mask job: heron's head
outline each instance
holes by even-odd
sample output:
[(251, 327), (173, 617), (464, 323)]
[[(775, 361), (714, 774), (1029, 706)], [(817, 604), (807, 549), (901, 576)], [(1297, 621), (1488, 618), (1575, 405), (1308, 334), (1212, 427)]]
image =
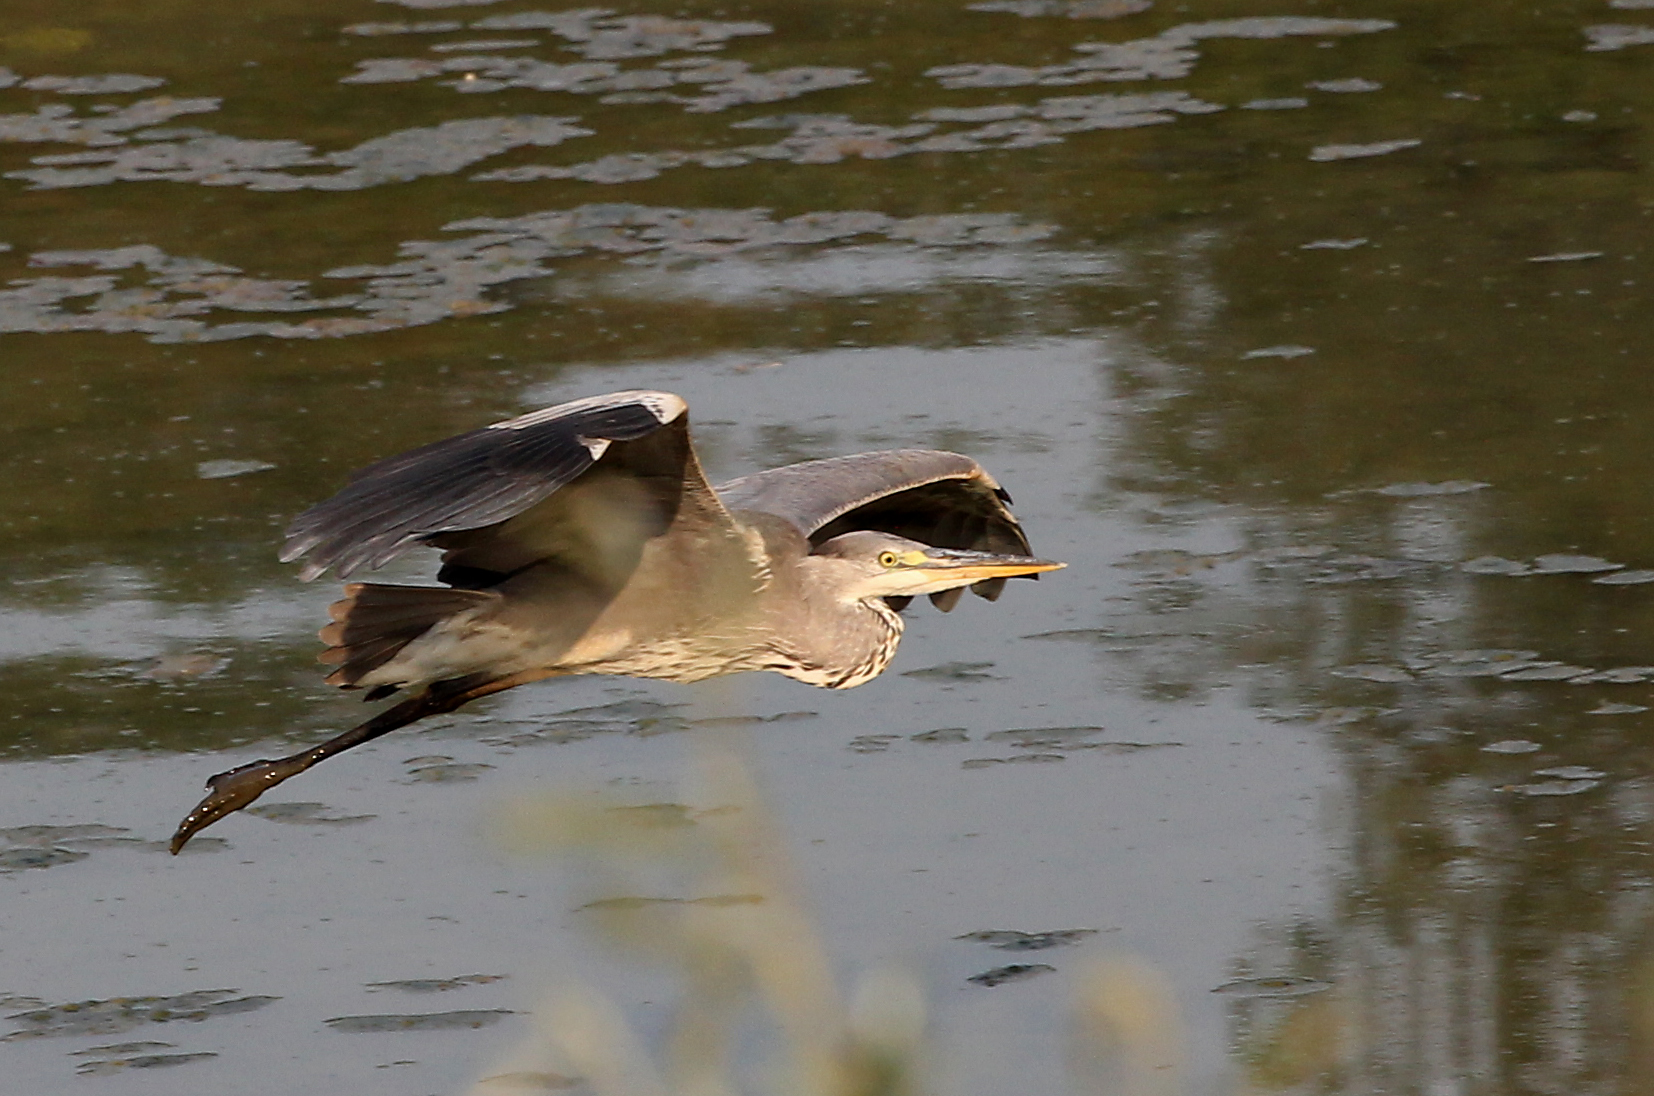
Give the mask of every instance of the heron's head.
[(842, 587), (835, 592), (845, 601), (879, 598), (903, 598), (926, 594), (935, 594), (989, 580), (1032, 575), (1065, 567), (1062, 563), (1018, 555), (938, 548), (896, 535), (871, 531), (852, 531), (827, 540), (815, 549), (813, 555), (836, 559), (851, 566), (840, 571)]

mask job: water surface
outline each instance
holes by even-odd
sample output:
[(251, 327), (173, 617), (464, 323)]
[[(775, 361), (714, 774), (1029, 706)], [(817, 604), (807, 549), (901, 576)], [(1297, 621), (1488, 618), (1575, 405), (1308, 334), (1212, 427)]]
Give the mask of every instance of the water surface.
[[(684, 776), (697, 721), (762, 717), (745, 734), (839, 975), (899, 966), (924, 985), (946, 1091), (1065, 1093), (1069, 999), (1088, 962), (1128, 955), (1164, 980), (1181, 1018), (1175, 1092), (1529, 1093), (1636, 1090), (1653, 1054), (1649, 750), (1654, 560), (1646, 246), (1654, 13), (1640, 3), (982, 2), (567, 6), (533, 0), (78, 4), (13, 1), (0, 16), (0, 358), (5, 364), (0, 613), (0, 895), (6, 1074), (31, 1091), (455, 1092), (499, 1072), (549, 990), (577, 976), (601, 985), (652, 1038), (671, 1001), (660, 973), (597, 944), (588, 907), (603, 896), (554, 864), (501, 851), (486, 821), (508, 795), (559, 790), (663, 810), (694, 796)], [(1010, 488), (1037, 551), (1071, 567), (946, 616), (918, 606), (892, 671), (842, 696), (757, 677), (700, 689), (596, 678), (529, 687), (328, 763), (170, 859), (157, 849), (208, 773), (339, 730), (363, 709), (323, 687), (312, 660), (332, 587), (303, 585), (273, 557), (285, 521), (376, 457), (560, 399), (636, 386), (682, 393), (715, 476), (876, 447), (929, 445), (971, 452)]]

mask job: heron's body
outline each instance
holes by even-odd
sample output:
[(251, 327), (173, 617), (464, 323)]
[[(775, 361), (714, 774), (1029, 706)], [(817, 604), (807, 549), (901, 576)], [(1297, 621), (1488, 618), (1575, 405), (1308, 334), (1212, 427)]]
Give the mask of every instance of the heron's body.
[(319, 760), (418, 719), (529, 681), (571, 674), (613, 674), (692, 682), (732, 672), (770, 670), (819, 687), (850, 688), (876, 677), (888, 665), (903, 632), (899, 609), (921, 593), (948, 611), (966, 585), (993, 600), (1006, 579), (1062, 566), (1034, 558), (998, 484), (969, 457), (937, 451), (901, 450), (805, 462), (710, 487), (692, 450), (683, 400), (663, 392), (625, 392), (559, 405), (413, 450), (360, 470), (340, 493), (300, 515), (289, 528), (283, 560), (309, 556), (302, 577), (375, 567), (419, 544), (442, 550), (437, 587), (350, 583), (322, 632), (330, 683), (381, 697), (407, 688), (414, 695), (347, 733), (291, 758), (254, 763), (212, 778), (210, 794), (178, 828), (174, 852), (195, 832)]

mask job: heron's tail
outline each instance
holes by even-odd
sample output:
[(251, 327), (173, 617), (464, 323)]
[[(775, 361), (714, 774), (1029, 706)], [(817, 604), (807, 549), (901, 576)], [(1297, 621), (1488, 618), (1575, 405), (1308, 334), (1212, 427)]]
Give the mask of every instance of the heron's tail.
[(357, 688), (362, 678), (394, 658), (405, 646), (445, 620), (499, 598), (493, 593), (449, 588), (353, 583), (344, 586), (345, 598), (330, 605), (329, 614), (333, 622), (318, 633), (329, 648), (318, 656), (318, 661), (339, 667), (326, 678), (327, 683), (347, 688)]

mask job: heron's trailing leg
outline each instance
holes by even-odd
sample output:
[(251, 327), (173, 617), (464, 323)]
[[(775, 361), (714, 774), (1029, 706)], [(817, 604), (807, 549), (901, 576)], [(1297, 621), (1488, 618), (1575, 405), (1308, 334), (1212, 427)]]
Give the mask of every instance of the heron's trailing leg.
[(251, 804), (267, 790), (327, 758), (432, 715), (450, 712), (470, 701), (520, 684), (532, 675), (517, 675), (478, 682), (476, 676), (434, 683), (420, 693), (381, 712), (347, 732), (286, 758), (251, 762), (211, 777), (207, 782), (209, 793), (180, 823), (169, 846), (175, 856), (195, 833), (229, 814)]

